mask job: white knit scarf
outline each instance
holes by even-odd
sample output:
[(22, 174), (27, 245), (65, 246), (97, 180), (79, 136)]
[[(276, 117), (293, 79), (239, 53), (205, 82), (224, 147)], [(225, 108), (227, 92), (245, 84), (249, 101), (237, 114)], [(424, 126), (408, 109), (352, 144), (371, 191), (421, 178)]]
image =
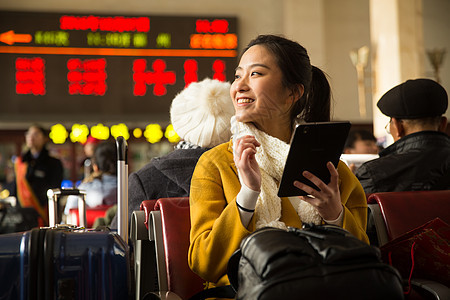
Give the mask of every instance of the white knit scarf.
[[(253, 135), (261, 145), (257, 150), (255, 157), (261, 171), (261, 192), (258, 198), (255, 209), (256, 228), (271, 227), (286, 229), (285, 223), (280, 221), (281, 215), (281, 200), (277, 195), (278, 185), (281, 179), (284, 167), (289, 150), (289, 145), (283, 141), (271, 136), (260, 130), (250, 123), (244, 123), (236, 121), (234, 115), (231, 120), (231, 127), (233, 143), (233, 149), (238, 139), (245, 135)], [(295, 208), (302, 222), (320, 224), (322, 219), (315, 208), (307, 202), (300, 200), (298, 206)], [(238, 169), (238, 173), (241, 184), (243, 184)], [(290, 203), (298, 203), (295, 200)]]

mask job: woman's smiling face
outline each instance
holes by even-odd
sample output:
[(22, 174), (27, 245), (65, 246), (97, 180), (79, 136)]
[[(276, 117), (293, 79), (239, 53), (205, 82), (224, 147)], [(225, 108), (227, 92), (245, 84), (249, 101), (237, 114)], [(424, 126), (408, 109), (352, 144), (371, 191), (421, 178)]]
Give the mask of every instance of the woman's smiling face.
[(283, 75), (279, 67), (276, 62), (274, 55), (263, 46), (259, 45), (254, 45), (247, 50), (243, 55), (237, 68), (235, 74), (235, 79), (231, 86), (230, 92), (236, 112), (236, 117), (239, 122), (252, 122), (257, 128), (266, 132), (270, 131), (270, 126), (285, 125), (291, 126), (290, 112), (293, 105), (297, 99), (289, 89), (282, 84)]

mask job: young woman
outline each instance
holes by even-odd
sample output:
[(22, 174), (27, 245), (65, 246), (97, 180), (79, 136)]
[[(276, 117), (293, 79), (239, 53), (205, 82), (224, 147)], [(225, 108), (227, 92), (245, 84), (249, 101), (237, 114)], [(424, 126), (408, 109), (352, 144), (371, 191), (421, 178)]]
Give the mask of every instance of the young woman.
[(306, 50), (297, 43), (279, 36), (263, 35), (250, 42), (242, 56), (230, 91), (236, 112), (232, 120), (232, 140), (216, 147), (202, 155), (196, 167), (192, 178), (190, 196), (191, 229), (188, 259), (191, 269), (208, 282), (210, 287), (228, 284), (226, 273), (227, 262), (232, 253), (239, 248), (242, 239), (258, 228), (269, 226), (280, 228), (293, 227), (301, 228), (303, 222), (336, 224), (348, 230), (361, 240), (368, 242), (365, 232), (367, 212), (367, 206), (364, 191), (356, 178), (344, 163), (340, 162), (337, 169), (329, 162), (327, 166), (331, 175), (331, 182), (327, 185), (308, 171), (302, 174), (319, 187), (319, 191), (298, 182), (293, 184), (314, 197), (277, 198), (277, 186), (280, 180), (289, 148), (289, 144), (296, 122), (330, 121), (330, 88), (324, 73), (311, 65)]

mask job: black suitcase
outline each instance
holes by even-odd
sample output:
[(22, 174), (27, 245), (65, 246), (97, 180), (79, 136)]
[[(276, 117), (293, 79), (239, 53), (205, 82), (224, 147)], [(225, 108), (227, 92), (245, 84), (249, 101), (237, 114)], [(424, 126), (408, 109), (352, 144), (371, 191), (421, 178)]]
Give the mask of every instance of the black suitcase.
[[(74, 226), (56, 226), (45, 228), (35, 228), (29, 231), (18, 233), (0, 235), (0, 299), (43, 299), (90, 299), (94, 300), (103, 299), (128, 299), (132, 296), (130, 261), (130, 251), (126, 241), (128, 241), (128, 232), (127, 210), (122, 208), (127, 208), (127, 165), (126, 160), (127, 148), (125, 140), (119, 136), (117, 140), (118, 152), (118, 204), (119, 222), (126, 224), (125, 228), (119, 228), (119, 234), (111, 232), (107, 229), (103, 230), (90, 230)], [(76, 189), (62, 193), (80, 193)], [(50, 211), (50, 216), (54, 216), (54, 212)]]

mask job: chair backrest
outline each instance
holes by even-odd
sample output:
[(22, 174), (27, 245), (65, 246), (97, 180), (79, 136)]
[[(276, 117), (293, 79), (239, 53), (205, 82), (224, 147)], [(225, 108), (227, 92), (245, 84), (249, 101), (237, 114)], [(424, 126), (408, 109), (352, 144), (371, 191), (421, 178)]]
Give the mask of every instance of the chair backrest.
[[(162, 251), (157, 237), (155, 237), (155, 243), (157, 255), (158, 267), (158, 274), (166, 273), (167, 284), (163, 282), (164, 278), (159, 277), (160, 291), (167, 287), (167, 291), (173, 292), (183, 299), (187, 299), (203, 289), (203, 285), (204, 281), (189, 268), (188, 263), (188, 257), (190, 226), (190, 218), (189, 197), (181, 197), (179, 198), (163, 198), (158, 200), (151, 214), (153, 217), (153, 225), (156, 225), (158, 212), (160, 215), (161, 223), (161, 227), (153, 226), (155, 231), (155, 236), (158, 236), (158, 229), (162, 235), (163, 251)], [(165, 267), (165, 271), (160, 269)], [(164, 261), (161, 260), (162, 255)]]
[[(99, 206), (86, 208), (86, 228), (92, 228), (96, 219), (101, 217), (105, 217), (107, 210), (113, 205), (101, 205)], [(66, 223), (69, 224), (78, 225), (80, 224), (78, 208), (72, 208), (69, 212)]]
[(408, 191), (396, 192), (374, 193), (368, 196), (368, 201), (369, 205), (378, 203), (386, 228), (387, 237), (388, 241), (392, 240), (413, 229), (437, 217), (441, 218), (445, 223), (450, 223), (450, 190), (445, 190), (441, 191)]

